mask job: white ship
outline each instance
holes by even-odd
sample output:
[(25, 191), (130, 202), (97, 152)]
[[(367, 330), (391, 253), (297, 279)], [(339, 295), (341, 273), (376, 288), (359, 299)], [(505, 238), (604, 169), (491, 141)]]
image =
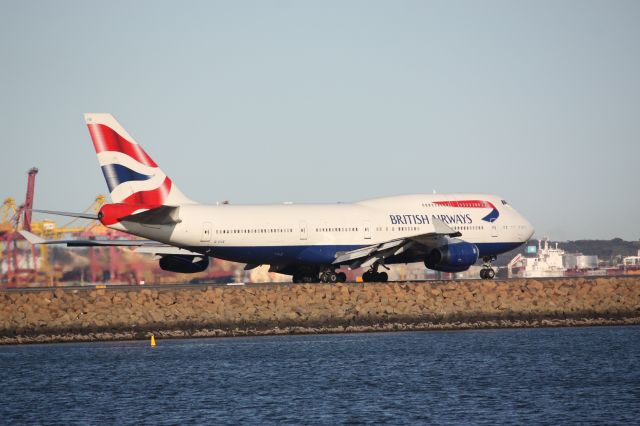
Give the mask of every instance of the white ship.
[(546, 237), (542, 240), (538, 241), (538, 247), (536, 253), (537, 257), (529, 257), (519, 254), (511, 260), (508, 265), (508, 273), (511, 278), (513, 269), (518, 266), (519, 270), (517, 276), (522, 277), (557, 277), (564, 276), (566, 269), (563, 262), (565, 251), (559, 248), (557, 242), (554, 247), (550, 247), (549, 241)]
[(581, 275), (606, 275), (606, 270), (597, 268), (599, 261), (597, 256), (593, 255), (584, 255), (580, 253), (567, 253), (558, 247), (558, 243), (555, 243), (555, 247), (551, 247), (548, 238), (546, 237), (538, 242), (538, 247), (532, 246), (527, 247), (527, 253), (535, 253), (535, 257), (529, 257), (519, 254), (513, 258), (507, 267), (509, 277), (514, 276), (513, 271), (517, 267), (517, 277), (555, 277)]

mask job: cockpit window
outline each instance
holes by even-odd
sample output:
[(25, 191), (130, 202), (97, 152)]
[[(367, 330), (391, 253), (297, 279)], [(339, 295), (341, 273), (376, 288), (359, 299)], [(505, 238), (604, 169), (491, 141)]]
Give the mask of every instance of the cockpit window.
[(509, 204), (504, 200), (501, 200), (501, 203), (506, 206), (507, 205)]

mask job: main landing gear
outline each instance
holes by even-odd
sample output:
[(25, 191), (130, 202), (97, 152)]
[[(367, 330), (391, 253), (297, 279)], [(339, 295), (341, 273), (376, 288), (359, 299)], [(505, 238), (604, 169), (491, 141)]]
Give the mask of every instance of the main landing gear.
[[(385, 272), (378, 272), (378, 268), (379, 264), (376, 264), (371, 267), (371, 269), (363, 274), (362, 277), (363, 282), (388, 282), (388, 274)], [(381, 265), (387, 269), (385, 265)]]
[(481, 279), (493, 279), (495, 276), (495, 272), (492, 266), (491, 262), (497, 259), (495, 255), (493, 256), (487, 256), (483, 257), (483, 262), (484, 260), (483, 266), (480, 272), (480, 275)]
[(320, 275), (320, 282), (325, 283), (347, 282), (346, 281), (346, 274), (342, 272), (337, 273), (334, 271), (325, 271), (327, 272), (322, 272)]
[(341, 272), (336, 272), (333, 270), (329, 269), (321, 272), (315, 272), (307, 271), (295, 273), (292, 278), (294, 283), (315, 283), (319, 282), (326, 283), (331, 283), (346, 282), (347, 277), (345, 273)]

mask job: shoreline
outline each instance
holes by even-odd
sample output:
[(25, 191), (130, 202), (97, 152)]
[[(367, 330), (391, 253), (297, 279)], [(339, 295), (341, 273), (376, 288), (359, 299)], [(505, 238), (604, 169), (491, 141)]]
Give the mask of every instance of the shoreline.
[(392, 332), (427, 331), (451, 331), (505, 329), (581, 327), (621, 326), (640, 325), (640, 316), (632, 317), (606, 318), (557, 318), (535, 319), (504, 319), (469, 321), (401, 323), (396, 322), (361, 325), (346, 325), (311, 327), (293, 325), (289, 326), (268, 328), (208, 328), (186, 329), (182, 328), (159, 330), (100, 331), (92, 332), (66, 332), (28, 335), (0, 336), (0, 346), (7, 345), (98, 342), (137, 341), (146, 341), (153, 335), (157, 340), (203, 338), (254, 337), (265, 336), (337, 334)]

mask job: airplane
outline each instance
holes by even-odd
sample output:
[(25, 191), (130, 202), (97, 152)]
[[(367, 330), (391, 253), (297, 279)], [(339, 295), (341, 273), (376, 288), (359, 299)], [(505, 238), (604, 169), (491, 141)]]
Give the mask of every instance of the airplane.
[(426, 268), (447, 272), (464, 272), (482, 258), (484, 263), (479, 275), (483, 279), (494, 279), (495, 273), (491, 263), (499, 254), (512, 250), (527, 241), (534, 233), (533, 226), (501, 197), (485, 194), (420, 194), (371, 199), (354, 203), (242, 205), (220, 203), (212, 205), (200, 204), (188, 198), (143, 149), (109, 113), (86, 113), (85, 120), (113, 203), (103, 205), (97, 214), (33, 210), (37, 212), (99, 220), (106, 227), (144, 238), (127, 240), (45, 240), (27, 231), (21, 233), (33, 244), (65, 244), (69, 246), (127, 246), (159, 256), (159, 266), (164, 270), (182, 273), (197, 273), (207, 269), (210, 257), (246, 264), (245, 270), (268, 264), (270, 271), (291, 276), (294, 283), (326, 282), (346, 282), (346, 274), (338, 269), (365, 268), (363, 282), (383, 282), (388, 280), (388, 264), (423, 262)]

